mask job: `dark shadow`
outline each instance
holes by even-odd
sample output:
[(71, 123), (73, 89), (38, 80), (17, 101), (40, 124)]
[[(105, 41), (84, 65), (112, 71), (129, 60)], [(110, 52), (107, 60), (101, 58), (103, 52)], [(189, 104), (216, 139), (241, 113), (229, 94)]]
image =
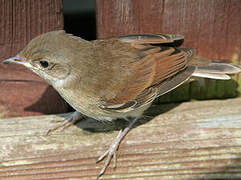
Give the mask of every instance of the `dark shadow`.
[(34, 80), (20, 80), (16, 79), (18, 80), (12, 79), (0, 79), (0, 82), (13, 82), (13, 83), (18, 82), (22, 82), (26, 83), (24, 82), (31, 83), (35, 83), (39, 84), (40, 83), (44, 83), (42, 81)]
[[(128, 121), (123, 119), (119, 119), (112, 121), (99, 121), (92, 118), (87, 118), (83, 120), (82, 120), (76, 124), (76, 126), (84, 130), (91, 132), (106, 132), (117, 131), (122, 129), (128, 126), (129, 122)], [(173, 104), (157, 105), (152, 105), (135, 124), (134, 128), (141, 125), (146, 123), (153, 119), (154, 117), (163, 113), (167, 112), (172, 109), (179, 105), (181, 103), (171, 103)], [(69, 114), (66, 114), (62, 115), (59, 116), (63, 117), (67, 117), (68, 115)]]
[(184, 39), (179, 39), (181, 40), (177, 40), (171, 43), (162, 43), (161, 46), (172, 47), (177, 47), (181, 46), (184, 42)]
[(68, 14), (64, 14), (64, 28), (68, 34), (69, 33), (70, 33), (76, 36), (78, 36), (86, 40), (95, 40), (96, 38), (96, 23), (95, 12), (85, 12), (83, 13), (78, 13)]
[(36, 102), (30, 106), (29, 106), (23, 109), (26, 111), (39, 112), (45, 114), (53, 114), (64, 113), (69, 111), (69, 109), (68, 105), (54, 89), (50, 86), (48, 86), (45, 91), (42, 95), (40, 99)]

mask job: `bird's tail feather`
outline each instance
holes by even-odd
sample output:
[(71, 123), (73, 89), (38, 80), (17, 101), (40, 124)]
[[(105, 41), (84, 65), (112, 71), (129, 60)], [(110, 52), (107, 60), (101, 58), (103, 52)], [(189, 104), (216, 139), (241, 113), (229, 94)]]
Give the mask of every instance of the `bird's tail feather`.
[(227, 63), (222, 62), (224, 61), (213, 60), (209, 60), (203, 57), (199, 56), (194, 56), (195, 52), (195, 50), (190, 48), (181, 48), (181, 50), (185, 51), (189, 62), (188, 61), (188, 65), (196, 67), (195, 68), (195, 70), (192, 75), (193, 76), (206, 78), (217, 79), (227, 80), (232, 78), (228, 75), (231, 74), (241, 73), (241, 68), (237, 66)]
[(217, 79), (227, 80), (231, 78), (228, 74), (234, 74), (239, 73), (241, 72), (241, 68), (237, 66), (231, 64), (225, 63), (220, 63), (214, 62), (216, 63), (211, 63), (207, 65), (200, 66), (196, 66), (196, 68), (193, 74), (191, 75), (193, 76), (206, 78)]

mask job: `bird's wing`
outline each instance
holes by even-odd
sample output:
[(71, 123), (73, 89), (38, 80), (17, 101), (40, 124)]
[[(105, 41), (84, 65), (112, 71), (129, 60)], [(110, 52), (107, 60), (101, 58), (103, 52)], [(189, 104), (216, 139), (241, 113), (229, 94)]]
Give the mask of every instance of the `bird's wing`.
[(138, 34), (136, 35), (120, 36), (119, 39), (124, 42), (127, 42), (137, 44), (157, 44), (170, 43), (174, 43), (176, 41), (182, 41), (184, 40), (184, 36), (183, 35), (169, 34), (142, 34), (138, 35)]
[[(183, 38), (183, 36), (177, 35), (133, 35), (129, 36), (124, 36), (119, 38), (118, 41), (124, 42), (120, 47), (128, 46), (129, 50), (127, 53), (125, 48), (122, 48), (122, 52), (117, 52), (127, 57), (129, 65), (119, 69), (117, 69), (127, 74), (123, 78), (123, 73), (118, 77), (125, 82), (123, 88), (120, 82), (120, 88), (114, 89), (113, 87), (109, 87), (114, 94), (113, 98), (107, 99), (103, 98), (99, 106), (104, 109), (113, 111), (124, 112), (140, 107), (153, 101), (158, 96), (166, 93), (175, 88), (187, 80), (191, 75), (194, 70), (194, 67), (187, 68), (188, 57), (192, 55), (192, 50), (175, 48), (166, 46), (166, 43), (172, 43)], [(115, 59), (115, 61), (123, 61), (123, 59)], [(115, 48), (114, 43), (111, 47)], [(129, 69), (126, 71), (123, 69), (125, 68)], [(112, 79), (116, 79), (114, 75)]]

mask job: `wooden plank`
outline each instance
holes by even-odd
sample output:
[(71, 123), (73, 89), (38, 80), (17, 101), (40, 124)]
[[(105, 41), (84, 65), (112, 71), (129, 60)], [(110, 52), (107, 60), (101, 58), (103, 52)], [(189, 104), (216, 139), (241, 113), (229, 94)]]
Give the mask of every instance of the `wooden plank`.
[[(117, 164), (118, 168), (114, 170), (109, 167), (102, 179), (164, 179), (216, 179), (220, 178), (228, 179), (241, 178), (241, 162), (240, 158), (241, 150), (241, 98), (236, 99), (193, 102), (189, 102), (181, 104), (173, 104), (158, 106), (152, 106), (150, 110), (145, 115), (157, 116), (153, 119), (145, 118), (141, 120), (139, 125), (130, 132), (124, 140), (119, 149), (119, 158)], [(47, 129), (56, 125), (55, 121), (63, 119), (67, 114), (55, 115), (5, 119), (0, 119), (0, 179), (9, 180), (58, 179), (95, 179), (103, 163), (95, 165), (95, 161), (108, 147), (113, 138), (117, 135), (117, 131), (112, 131), (126, 124), (124, 122), (118, 121), (114, 123), (104, 123), (91, 120), (85, 120), (80, 122), (75, 126), (69, 128), (62, 132), (57, 132), (54, 134), (46, 136)]]
[[(38, 1), (26, 0), (22, 1), (16, 0), (0, 0), (0, 18), (1, 16), (0, 25), (0, 60), (16, 55), (31, 39), (43, 33), (54, 30), (63, 29), (63, 25), (62, 0), (44, 0)], [(36, 75), (29, 71), (23, 67), (15, 65), (2, 65), (0, 62), (0, 103), (1, 115), (6, 117), (13, 116), (18, 116), (31, 115), (66, 112), (67, 108), (66, 104), (54, 90), (49, 85)]]

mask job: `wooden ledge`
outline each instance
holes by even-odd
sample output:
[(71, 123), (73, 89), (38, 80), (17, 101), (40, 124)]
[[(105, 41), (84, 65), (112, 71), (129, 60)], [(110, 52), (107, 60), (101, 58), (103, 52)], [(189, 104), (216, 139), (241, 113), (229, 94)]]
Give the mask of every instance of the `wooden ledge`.
[[(158, 114), (160, 109), (165, 112), (157, 116), (150, 121), (146, 120), (141, 120), (142, 124), (133, 129), (127, 136), (122, 143), (119, 150), (118, 167), (114, 170), (109, 167), (106, 173), (101, 179), (163, 179), (213, 179), (217, 178), (228, 179), (235, 179), (241, 178), (241, 98), (236, 99), (190, 102), (171, 105), (153, 106), (147, 114)], [(90, 132), (95, 131), (117, 129), (124, 124), (119, 121), (113, 124), (109, 123), (97, 123), (92, 120), (86, 120), (82, 121), (76, 126), (71, 127), (63, 131), (47, 136), (45, 134), (49, 128), (57, 125), (55, 121), (63, 119), (67, 114), (61, 115), (52, 115), (18, 118), (0, 119), (0, 179), (8, 180), (57, 179), (95, 179), (103, 163), (95, 164), (96, 159), (106, 150), (111, 142), (117, 134), (117, 131), (103, 132)], [(81, 127), (88, 130), (82, 130)]]

